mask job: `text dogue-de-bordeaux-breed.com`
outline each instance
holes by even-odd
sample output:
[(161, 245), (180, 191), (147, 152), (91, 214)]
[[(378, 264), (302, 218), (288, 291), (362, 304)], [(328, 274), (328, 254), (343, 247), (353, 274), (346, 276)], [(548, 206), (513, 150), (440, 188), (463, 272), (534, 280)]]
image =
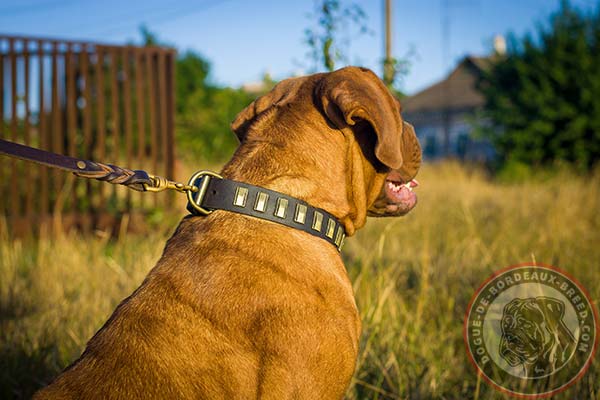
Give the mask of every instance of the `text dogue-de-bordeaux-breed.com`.
[[(91, 339), (82, 355), (47, 387), (36, 394), (36, 399), (257, 399), (342, 399), (355, 369), (360, 331), (360, 321), (350, 282), (336, 244), (303, 230), (227, 210), (217, 210), (207, 216), (189, 216), (183, 219), (164, 249), (163, 255), (138, 289), (121, 303), (101, 329)], [(398, 216), (408, 213), (417, 201), (412, 189), (421, 161), (421, 150), (413, 128), (401, 119), (400, 105), (377, 76), (365, 68), (347, 67), (337, 71), (284, 80), (241, 112), (231, 125), (241, 144), (220, 174), (225, 178), (279, 192), (333, 216), (348, 236), (364, 225), (368, 216)], [(251, 205), (264, 204), (249, 198)], [(330, 228), (324, 219), (323, 229)]]

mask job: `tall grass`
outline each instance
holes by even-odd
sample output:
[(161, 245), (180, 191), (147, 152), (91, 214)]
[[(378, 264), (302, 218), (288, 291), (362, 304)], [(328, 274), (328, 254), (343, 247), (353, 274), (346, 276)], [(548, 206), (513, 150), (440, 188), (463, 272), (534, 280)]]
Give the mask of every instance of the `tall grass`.
[[(494, 183), (478, 170), (470, 170), (452, 163), (425, 166), (419, 176), (419, 206), (406, 217), (395, 219), (371, 219), (355, 238), (348, 239), (343, 254), (354, 288), (363, 323), (363, 332), (357, 371), (347, 395), (348, 399), (485, 399), (506, 398), (480, 380), (467, 358), (462, 338), (462, 323), (469, 299), (486, 277), (501, 267), (528, 261), (537, 261), (555, 265), (571, 273), (588, 288), (597, 308), (600, 299), (600, 172), (582, 178), (566, 172), (518, 183)], [(72, 234), (33, 241), (10, 239), (4, 234), (0, 243), (0, 398), (27, 397), (79, 355), (89, 337), (100, 327), (119, 301), (135, 288), (159, 257), (165, 240), (176, 224), (169, 220), (164, 230), (143, 236), (124, 236), (119, 241), (100, 236), (81, 237)], [(556, 398), (600, 399), (600, 368), (594, 364), (583, 378)]]

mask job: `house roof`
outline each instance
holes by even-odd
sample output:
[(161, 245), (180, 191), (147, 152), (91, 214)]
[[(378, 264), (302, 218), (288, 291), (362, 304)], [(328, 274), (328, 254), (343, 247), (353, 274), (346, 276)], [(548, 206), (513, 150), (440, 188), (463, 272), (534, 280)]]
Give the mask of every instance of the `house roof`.
[(483, 106), (485, 101), (483, 95), (477, 90), (475, 86), (482, 72), (490, 68), (493, 61), (490, 57), (480, 57), (466, 56), (458, 65), (444, 80), (440, 81), (408, 98), (403, 99), (402, 104), (402, 110), (404, 114), (475, 108)]

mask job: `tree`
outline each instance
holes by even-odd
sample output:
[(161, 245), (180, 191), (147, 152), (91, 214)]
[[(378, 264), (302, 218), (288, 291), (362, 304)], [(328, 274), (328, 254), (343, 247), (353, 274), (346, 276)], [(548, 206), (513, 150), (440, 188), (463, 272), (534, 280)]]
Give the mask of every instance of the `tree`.
[[(216, 85), (210, 81), (211, 64), (198, 53), (191, 50), (187, 50), (178, 56), (175, 65), (176, 72), (175, 91), (175, 127), (178, 155), (196, 162), (220, 162), (227, 158), (234, 150), (237, 144), (237, 140), (230, 128), (230, 123), (240, 111), (254, 100), (256, 96), (239, 89), (227, 88)], [(165, 46), (158, 36), (143, 25), (140, 29), (143, 46)]]
[(142, 37), (142, 45), (145, 46), (164, 46), (165, 44), (159, 41), (158, 36), (148, 28), (145, 24), (143, 24), (139, 27), (140, 33)]
[(512, 36), (507, 55), (499, 59), (488, 73), (484, 74), (480, 87), (486, 99), (485, 114), (496, 128), (487, 131), (505, 163), (514, 161), (536, 166), (548, 165), (558, 161), (570, 163), (582, 170), (591, 168), (600, 159), (600, 13), (586, 14), (570, 5), (568, 1), (563, 1), (559, 10), (552, 15), (547, 26), (539, 25), (536, 37), (528, 35), (519, 41)]
[(212, 84), (209, 79), (210, 71), (210, 63), (203, 58), (197, 53), (188, 50), (177, 58), (176, 65), (176, 135), (180, 153), (197, 161), (219, 162), (228, 157), (234, 150), (237, 144), (237, 140), (230, 128), (230, 123), (241, 110), (254, 100), (255, 96), (251, 95), (240, 89), (222, 87)]
[(195, 52), (189, 50), (177, 57), (176, 66), (176, 80), (175, 84), (176, 90), (176, 113), (184, 113), (188, 111), (191, 105), (189, 104), (190, 97), (199, 91), (207, 92), (207, 80), (210, 70), (210, 63)]
[(316, 26), (305, 29), (305, 42), (310, 49), (308, 55), (314, 61), (315, 70), (319, 69), (319, 65), (323, 65), (326, 70), (330, 71), (334, 70), (337, 62), (347, 62), (348, 60), (344, 48), (348, 47), (350, 42), (350, 35), (348, 32), (348, 25), (352, 25), (357, 27), (358, 34), (368, 34), (369, 30), (366, 24), (367, 16), (359, 5), (354, 3), (347, 5), (342, 4), (339, 0), (316, 0), (315, 5), (315, 12), (309, 18), (317, 21)]

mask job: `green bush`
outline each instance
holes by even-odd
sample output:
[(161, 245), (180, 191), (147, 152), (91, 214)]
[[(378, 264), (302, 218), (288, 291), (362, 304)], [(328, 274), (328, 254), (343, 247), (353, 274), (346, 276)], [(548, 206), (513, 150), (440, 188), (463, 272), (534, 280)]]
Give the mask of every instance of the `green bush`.
[(238, 112), (254, 100), (255, 96), (241, 89), (225, 88), (214, 85), (209, 82), (210, 64), (196, 53), (189, 51), (178, 58), (176, 66), (177, 73), (176, 84), (176, 138), (178, 146), (177, 152), (180, 157), (193, 161), (219, 162), (230, 156), (237, 145), (237, 140), (231, 131), (230, 124)]
[(507, 56), (499, 57), (490, 71), (483, 76), (480, 87), (486, 98), (486, 115), (494, 128), (487, 130), (501, 157), (501, 162), (521, 163), (534, 166), (547, 166), (559, 161), (574, 165), (580, 171), (590, 170), (600, 157), (600, 61), (600, 10), (593, 14), (587, 14), (570, 6), (567, 1), (563, 1), (560, 10), (552, 15), (548, 26), (539, 26), (536, 38), (529, 34), (521, 40), (511, 39)]

